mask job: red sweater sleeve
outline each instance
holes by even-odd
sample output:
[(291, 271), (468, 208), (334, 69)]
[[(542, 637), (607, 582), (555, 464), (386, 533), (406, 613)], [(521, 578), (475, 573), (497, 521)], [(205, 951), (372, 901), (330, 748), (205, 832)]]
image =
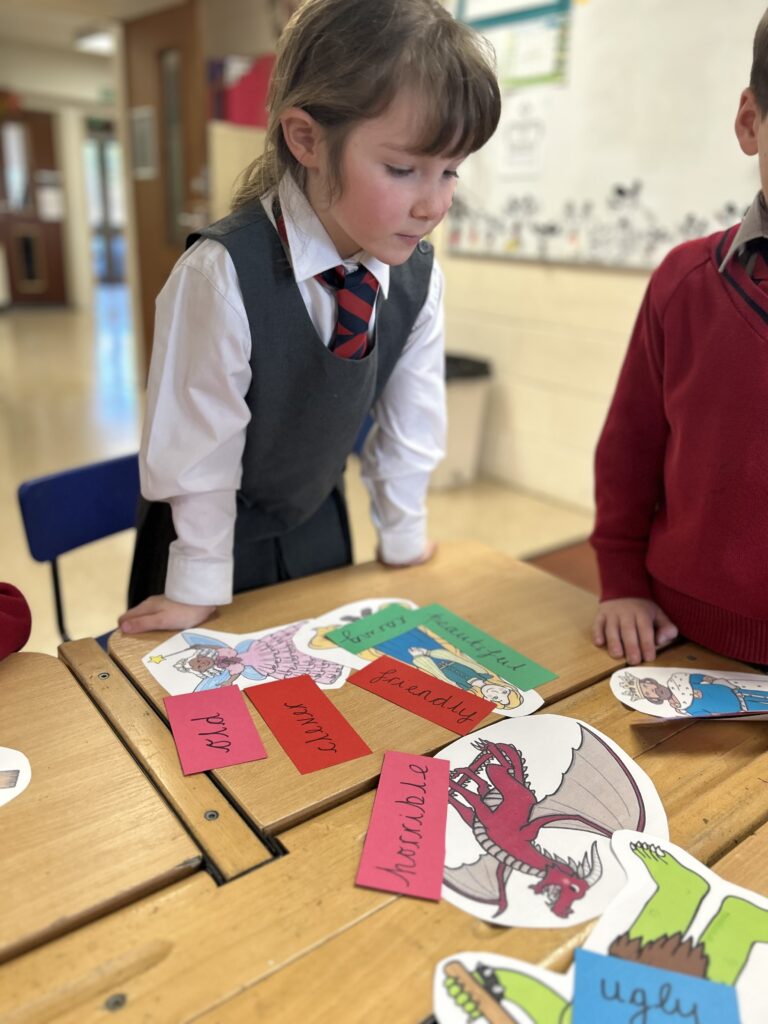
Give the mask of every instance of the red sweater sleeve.
[(19, 590), (10, 584), (0, 582), (0, 659), (24, 646), (29, 637), (31, 628), (31, 615), (29, 607), (24, 597)]
[(645, 562), (652, 522), (663, 497), (664, 459), (668, 436), (668, 425), (664, 409), (663, 383), (664, 341), (662, 324), (655, 298), (657, 281), (654, 275), (641, 306), (605, 425), (598, 443), (595, 462), (596, 522), (591, 541), (597, 555), (602, 587), (601, 600), (624, 597), (650, 598), (652, 594)]

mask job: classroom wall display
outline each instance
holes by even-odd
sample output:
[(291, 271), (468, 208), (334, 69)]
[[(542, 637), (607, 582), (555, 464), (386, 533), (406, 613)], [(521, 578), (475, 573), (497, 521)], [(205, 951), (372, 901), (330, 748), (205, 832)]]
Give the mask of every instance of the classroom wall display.
[(768, 675), (711, 670), (640, 665), (613, 672), (610, 683), (612, 692), (623, 704), (635, 710), (660, 718), (705, 718), (727, 719), (734, 716), (747, 716), (761, 720), (768, 717)]
[(760, 0), (725, 5), (718, 0), (649, 0), (632, 4), (603, 0), (550, 0), (453, 0), (453, 12), (483, 33), (496, 48), (503, 101), (499, 130), (482, 151), (469, 157), (459, 170), (459, 183), (448, 221), (448, 253), (650, 269), (677, 243), (727, 227), (739, 219), (759, 188), (757, 161), (741, 154), (732, 127), (741, 89), (749, 82), (753, 33), (766, 5)]
[(540, 714), (526, 719), (504, 720), (452, 743), (439, 753), (451, 762), (443, 898), (475, 916), (499, 925), (523, 927), (568, 927), (598, 916), (621, 889), (625, 875), (610, 848), (610, 838), (616, 830), (632, 829), (667, 838), (667, 821), (662, 803), (650, 779), (618, 745), (589, 725), (564, 716)]
[[(590, 933), (583, 947), (587, 951), (633, 964), (651, 965), (661, 972), (659, 983), (637, 990), (635, 1006), (625, 1006), (625, 1020), (643, 1021), (647, 1024), (675, 1019), (708, 1022), (707, 1003), (700, 1004), (698, 1014), (691, 1013), (690, 992), (685, 986), (686, 977), (734, 988), (738, 1002), (738, 1017), (716, 1016), (717, 1024), (762, 1024), (768, 1017), (768, 989), (763, 982), (768, 965), (768, 899), (723, 880), (683, 850), (668, 841), (629, 831), (618, 831), (611, 840), (611, 848), (625, 875), (625, 882)], [(578, 962), (565, 975), (547, 971), (518, 960), (480, 951), (458, 953), (439, 962), (434, 974), (433, 1009), (440, 1024), (467, 1024), (481, 1013), (482, 1018), (499, 1023), (524, 1020), (539, 1024), (577, 1020), (577, 1007), (573, 1005), (574, 983)], [(687, 1012), (675, 1014), (673, 990)], [(616, 1004), (620, 993), (613, 983), (606, 988)], [(603, 1014), (591, 1014), (590, 1020), (606, 1019)]]

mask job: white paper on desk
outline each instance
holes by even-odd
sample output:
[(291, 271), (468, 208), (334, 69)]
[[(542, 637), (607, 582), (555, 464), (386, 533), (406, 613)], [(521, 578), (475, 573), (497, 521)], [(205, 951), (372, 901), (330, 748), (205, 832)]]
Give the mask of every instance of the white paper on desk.
[(30, 763), (26, 756), (21, 752), (12, 748), (0, 747), (0, 808), (20, 795), (27, 787), (31, 779), (31, 768)]
[[(763, 1024), (768, 1018), (768, 987), (764, 982), (768, 968), (768, 900), (754, 892), (725, 881), (672, 842), (631, 831), (617, 831), (610, 845), (625, 875), (625, 882), (584, 942), (584, 948), (595, 953), (648, 964), (736, 987), (741, 1024)], [(573, 992), (574, 970), (561, 974), (488, 952), (459, 952), (438, 962), (433, 983), (433, 1010), (440, 1024), (468, 1024), (467, 1001), (492, 997), (496, 1020), (524, 1021), (536, 1024), (567, 1019)], [(673, 1019), (664, 1013), (648, 1012), (646, 1020)]]
[(350, 673), (368, 664), (366, 659), (325, 643), (324, 637), (329, 630), (394, 603), (415, 607), (412, 602), (397, 598), (373, 598), (337, 608), (315, 619), (306, 619), (252, 633), (236, 634), (211, 630), (200, 627), (175, 634), (144, 657), (143, 664), (168, 693), (176, 695), (231, 685), (246, 687), (307, 674), (324, 690), (342, 686)]
[(722, 718), (742, 717), (761, 720), (763, 715), (768, 716), (768, 676), (717, 670), (650, 666), (640, 665), (613, 672), (610, 683), (612, 692), (623, 704), (645, 714), (661, 718)]
[(582, 923), (600, 915), (624, 884), (624, 873), (611, 851), (610, 838), (615, 830), (631, 828), (665, 838), (668, 834), (666, 814), (651, 780), (617, 744), (584, 722), (558, 715), (537, 715), (526, 718), (504, 720), (460, 739), (440, 751), (438, 757), (451, 760), (443, 898), (479, 918), (504, 926), (562, 928)]

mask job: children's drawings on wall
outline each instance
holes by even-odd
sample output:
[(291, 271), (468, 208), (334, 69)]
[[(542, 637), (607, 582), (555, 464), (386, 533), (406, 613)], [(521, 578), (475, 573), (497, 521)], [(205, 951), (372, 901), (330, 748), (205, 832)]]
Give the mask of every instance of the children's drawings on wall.
[[(708, 5), (705, 11), (693, 0), (650, 0), (638, 6), (599, 0), (536, 11), (536, 6), (458, 2), (457, 12), (487, 37), (496, 48), (503, 109), (498, 130), (487, 146), (464, 161), (446, 232), (449, 253), (651, 269), (678, 243), (722, 229), (739, 220), (760, 186), (756, 163), (744, 157), (733, 134), (733, 116), (741, 89), (747, 84), (753, 33), (762, 8), (751, 5)], [(690, 96), (696, 96), (696, 112), (691, 111)]]
[(31, 767), (28, 759), (23, 753), (12, 748), (0, 747), (0, 807), (20, 796), (27, 787), (31, 779)]
[[(622, 830), (611, 841), (612, 852), (624, 871), (625, 881), (586, 940), (585, 950), (735, 987), (741, 1024), (762, 1024), (768, 1017), (768, 989), (763, 982), (768, 965), (768, 899), (724, 881), (684, 851), (665, 840)], [(496, 1023), (529, 1020), (534, 1024), (568, 1024), (573, 1018), (574, 969), (563, 975), (537, 968), (523, 962), (483, 952), (461, 952), (438, 963), (434, 979), (434, 1011), (440, 1024), (468, 1024), (479, 1017)], [(671, 1019), (668, 1013), (645, 1017), (646, 1021)]]
[(614, 672), (611, 678), (611, 690), (622, 703), (646, 714), (664, 718), (727, 717), (737, 715), (768, 716), (768, 676), (744, 673), (647, 666), (639, 666)]
[(416, 606), (408, 600), (395, 598), (374, 598), (342, 606), (316, 619), (304, 620), (250, 634), (232, 634), (199, 628), (174, 635), (144, 657), (143, 663), (157, 681), (172, 695), (233, 685), (243, 688), (257, 684), (308, 674), (322, 689), (342, 687), (351, 672), (367, 665), (373, 657), (356, 656), (335, 646), (327, 647), (324, 637), (329, 630), (393, 604), (400, 604), (410, 609)]
[(576, 720), (554, 715), (542, 715), (532, 718), (501, 722), (455, 742), (439, 753), (451, 762), (443, 897), (471, 914), (497, 924), (524, 927), (567, 927), (599, 915), (622, 886), (624, 874), (610, 850), (610, 837), (615, 831), (628, 828), (666, 837), (666, 818), (660, 799), (648, 777), (617, 745), (596, 730)]

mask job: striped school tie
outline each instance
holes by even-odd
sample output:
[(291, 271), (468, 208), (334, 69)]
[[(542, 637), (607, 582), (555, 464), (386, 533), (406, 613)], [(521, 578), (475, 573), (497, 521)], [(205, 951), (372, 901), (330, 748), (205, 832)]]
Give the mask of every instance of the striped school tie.
[(337, 303), (337, 321), (329, 347), (333, 353), (341, 358), (358, 359), (363, 358), (369, 350), (368, 329), (379, 286), (377, 279), (363, 266), (352, 272), (347, 271), (342, 264), (316, 275), (317, 279), (336, 291)]
[[(363, 266), (349, 273), (342, 264), (315, 275), (315, 279), (336, 292), (337, 304), (337, 320), (328, 349), (340, 358), (357, 359), (363, 358), (370, 349), (368, 330), (379, 286), (378, 280)], [(286, 252), (290, 254), (285, 222), (277, 199), (273, 203), (273, 212), (277, 229)]]

